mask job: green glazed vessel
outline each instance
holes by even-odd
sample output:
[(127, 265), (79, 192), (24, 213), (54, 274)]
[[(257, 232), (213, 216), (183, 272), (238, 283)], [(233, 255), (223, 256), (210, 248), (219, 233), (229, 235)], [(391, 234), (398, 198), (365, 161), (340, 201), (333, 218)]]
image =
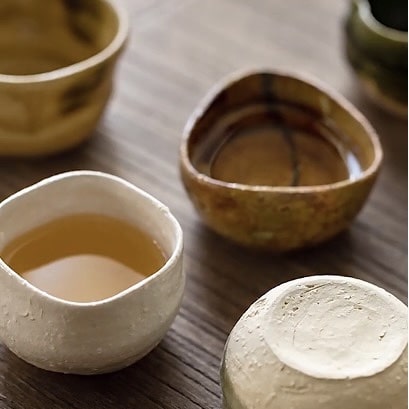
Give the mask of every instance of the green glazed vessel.
[(407, 117), (408, 83), (408, 36), (407, 32), (408, 24), (408, 7), (407, 0), (353, 0), (345, 26), (345, 41), (346, 53), (348, 60), (368, 95), (383, 108), (402, 117)]

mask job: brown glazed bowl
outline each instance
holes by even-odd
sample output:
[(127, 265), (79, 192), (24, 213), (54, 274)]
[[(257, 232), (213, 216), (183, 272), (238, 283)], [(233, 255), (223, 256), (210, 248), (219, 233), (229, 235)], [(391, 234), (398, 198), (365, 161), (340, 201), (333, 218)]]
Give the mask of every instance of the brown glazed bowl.
[(0, 8), (0, 156), (31, 156), (55, 153), (75, 146), (90, 136), (98, 121), (103, 113), (112, 90), (112, 79), (115, 66), (128, 34), (128, 17), (115, 0), (37, 0), (27, 1), (1, 0)]
[[(234, 74), (212, 89), (192, 114), (185, 128), (180, 153), (181, 176), (188, 195), (205, 223), (217, 233), (244, 246), (276, 252), (287, 251), (317, 244), (332, 237), (347, 227), (363, 206), (376, 179), (382, 160), (382, 149), (375, 131), (361, 114), (339, 94), (321, 84), (302, 75), (268, 70), (254, 70)], [(272, 125), (275, 134), (265, 137), (252, 131)], [(334, 151), (343, 161), (338, 167)], [(264, 160), (270, 153), (272, 160)], [(276, 140), (273, 147), (269, 138)], [(243, 141), (251, 144), (239, 146)], [(254, 145), (256, 153), (252, 156)]]

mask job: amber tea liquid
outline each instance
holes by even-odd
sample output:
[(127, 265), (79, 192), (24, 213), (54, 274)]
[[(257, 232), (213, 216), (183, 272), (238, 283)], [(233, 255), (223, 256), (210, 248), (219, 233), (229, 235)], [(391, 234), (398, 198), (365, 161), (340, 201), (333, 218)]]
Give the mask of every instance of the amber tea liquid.
[(165, 263), (165, 254), (155, 241), (148, 235), (138, 228), (118, 219), (102, 215), (92, 214), (77, 214), (54, 220), (30, 231), (7, 244), (1, 253), (3, 260), (16, 272), (36, 287), (56, 297), (70, 301), (83, 302), (97, 301), (114, 295), (133, 285), (160, 269)]

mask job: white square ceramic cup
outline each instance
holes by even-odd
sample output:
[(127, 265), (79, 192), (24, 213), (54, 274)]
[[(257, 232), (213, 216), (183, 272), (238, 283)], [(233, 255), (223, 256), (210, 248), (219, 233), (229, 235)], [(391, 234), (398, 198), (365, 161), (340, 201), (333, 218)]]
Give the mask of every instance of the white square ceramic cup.
[(73, 214), (84, 213), (100, 214), (118, 218), (139, 227), (155, 239), (166, 255), (166, 263), (159, 271), (120, 293), (100, 301), (84, 303), (69, 302), (52, 296), (36, 288), (15, 272), (0, 258), (0, 338), (9, 349), (22, 359), (38, 367), (57, 372), (81, 374), (94, 374), (114, 371), (130, 365), (144, 356), (158, 344), (172, 323), (179, 309), (185, 287), (185, 277), (182, 267), (182, 256), (183, 240), (181, 227), (168, 208), (150, 195), (124, 180), (104, 173), (89, 171), (76, 171), (61, 174), (44, 180), (9, 197), (0, 204), (0, 250), (13, 239), (27, 231), (55, 219)]

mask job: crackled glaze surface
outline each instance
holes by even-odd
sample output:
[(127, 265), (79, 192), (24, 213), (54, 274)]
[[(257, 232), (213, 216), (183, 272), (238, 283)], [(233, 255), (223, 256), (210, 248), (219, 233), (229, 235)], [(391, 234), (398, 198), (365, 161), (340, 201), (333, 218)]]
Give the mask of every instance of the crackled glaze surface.
[(89, 136), (102, 114), (111, 93), (113, 71), (119, 54), (124, 45), (127, 34), (127, 19), (122, 9), (115, 2), (108, 0), (52, 0), (25, 2), (5, 0), (0, 5), (0, 101), (0, 155), (27, 156), (52, 153), (74, 146)]
[(373, 285), (350, 277), (320, 276), (300, 279), (280, 285), (256, 301), (241, 318), (232, 331), (226, 345), (221, 376), (226, 408), (237, 409), (343, 409), (347, 408), (378, 409), (389, 407), (403, 409), (407, 407), (407, 307), (392, 295)]

